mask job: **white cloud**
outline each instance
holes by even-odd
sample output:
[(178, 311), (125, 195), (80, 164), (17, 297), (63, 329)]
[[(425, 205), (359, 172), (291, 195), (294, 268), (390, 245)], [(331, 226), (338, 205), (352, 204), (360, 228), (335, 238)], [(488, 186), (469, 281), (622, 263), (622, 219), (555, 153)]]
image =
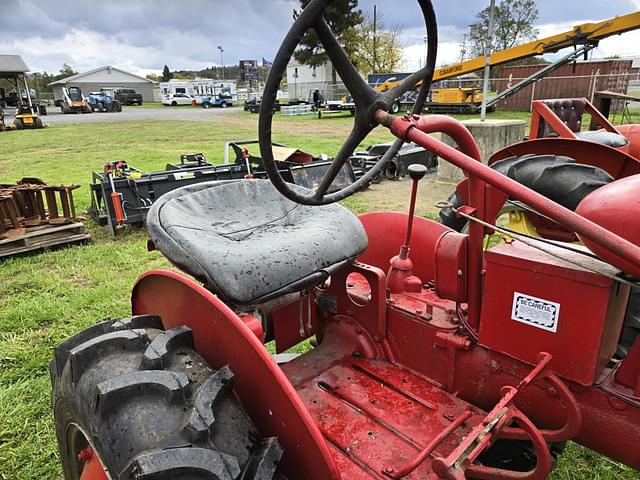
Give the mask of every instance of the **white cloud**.
[[(168, 56), (167, 50), (151, 45), (143, 47), (135, 46), (122, 42), (115, 36), (110, 36), (80, 28), (75, 28), (56, 38), (29, 37), (18, 40), (0, 42), (0, 50), (21, 55), (33, 71), (44, 70), (55, 73), (65, 62), (80, 72), (106, 65), (113, 65), (138, 74), (144, 74), (157, 71), (147, 66), (162, 64)], [(191, 69), (205, 68), (205, 64), (194, 61), (174, 48), (170, 55), (171, 61), (180, 68)], [(201, 39), (179, 33), (167, 34), (167, 40), (174, 45), (180, 45), (184, 42), (199, 41)]]

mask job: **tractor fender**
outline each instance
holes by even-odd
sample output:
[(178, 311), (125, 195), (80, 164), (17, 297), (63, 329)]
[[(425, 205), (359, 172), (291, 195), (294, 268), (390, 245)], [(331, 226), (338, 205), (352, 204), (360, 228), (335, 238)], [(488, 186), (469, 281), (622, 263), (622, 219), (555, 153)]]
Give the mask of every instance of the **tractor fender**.
[(305, 478), (311, 480), (339, 479), (340, 475), (334, 461), (327, 442), (296, 391), (264, 346), (235, 312), (215, 295), (191, 279), (176, 272), (154, 270), (143, 274), (135, 284), (132, 294), (132, 311), (134, 315), (149, 313), (160, 315), (166, 329), (184, 325), (192, 329), (196, 351), (215, 369), (228, 365), (236, 375), (234, 390), (246, 411), (262, 434), (277, 437), (284, 450), (281, 466), (283, 473), (289, 478), (298, 478), (300, 472), (305, 472)]
[[(640, 175), (634, 175), (608, 184), (592, 192), (583, 199), (579, 204), (576, 212), (588, 219), (636, 245), (640, 245), (640, 185)], [(619, 267), (624, 267), (625, 271), (630, 272), (637, 268), (635, 264), (603, 248), (594, 242), (582, 236), (578, 235), (581, 241), (594, 252), (601, 257)]]
[(628, 153), (635, 158), (640, 159), (640, 124), (628, 124), (616, 126), (616, 130), (622, 135), (627, 138), (629, 142), (628, 149)]

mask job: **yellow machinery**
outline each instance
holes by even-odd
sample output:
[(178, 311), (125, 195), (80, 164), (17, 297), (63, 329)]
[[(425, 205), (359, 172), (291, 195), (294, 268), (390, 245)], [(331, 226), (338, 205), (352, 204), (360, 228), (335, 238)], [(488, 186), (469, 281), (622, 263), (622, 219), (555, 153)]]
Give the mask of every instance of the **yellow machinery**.
[(456, 88), (436, 88), (432, 89), (432, 101), (439, 103), (473, 103), (482, 101), (482, 94), (480, 88), (466, 87), (460, 87)]
[[(490, 100), (487, 107), (492, 108), (496, 103), (549, 73), (562, 65), (575, 60), (597, 46), (599, 41), (610, 36), (617, 35), (640, 28), (640, 10), (632, 13), (593, 23), (587, 23), (575, 26), (571, 30), (492, 53), (489, 58), (490, 65), (495, 66), (516, 60), (549, 53), (553, 53), (568, 47), (574, 47), (574, 51)], [(431, 101), (425, 105), (428, 110), (440, 113), (462, 113), (475, 111), (482, 102), (482, 95), (478, 88), (433, 88)], [(433, 83), (473, 72), (484, 68), (486, 60), (485, 55), (439, 68), (434, 72)], [(400, 81), (393, 78), (375, 87), (381, 93), (398, 85)], [(391, 110), (399, 111), (399, 104)]]
[(87, 100), (79, 87), (65, 87), (62, 88), (63, 95), (63, 99), (60, 105), (62, 113), (90, 113), (93, 111)]
[(473, 113), (478, 105), (482, 103), (483, 96), (481, 89), (472, 87), (451, 87), (447, 88), (432, 88), (431, 93), (432, 97), (426, 108), (433, 113)]
[[(38, 106), (33, 103), (26, 78), (26, 72), (28, 72), (28, 68), (20, 56), (16, 55), (0, 55), (0, 79), (7, 80), (15, 90), (15, 95), (14, 97), (16, 109), (15, 117), (13, 125), (6, 125), (3, 119), (0, 119), (0, 130), (12, 128), (16, 129), (31, 128), (43, 128), (44, 124), (42, 120), (38, 115)], [(0, 109), (9, 101), (4, 97), (5, 92), (3, 88), (0, 97)]]

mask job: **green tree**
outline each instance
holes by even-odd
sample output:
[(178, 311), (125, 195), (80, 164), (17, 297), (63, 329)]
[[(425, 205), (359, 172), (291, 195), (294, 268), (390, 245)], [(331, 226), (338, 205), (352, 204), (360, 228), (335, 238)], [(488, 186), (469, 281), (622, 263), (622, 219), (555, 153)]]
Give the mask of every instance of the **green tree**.
[[(493, 41), (491, 47), (492, 52), (507, 49), (519, 44), (536, 38), (538, 32), (533, 25), (540, 15), (535, 0), (503, 0), (495, 6), (494, 19)], [(488, 33), (490, 8), (487, 7), (477, 14), (478, 21), (470, 25), (465, 44), (472, 56), (479, 56), (485, 53), (486, 38)]]
[[(354, 37), (351, 33), (353, 28), (361, 24), (364, 20), (362, 10), (358, 9), (358, 0), (336, 0), (326, 8), (324, 16), (334, 34), (345, 50), (349, 58), (353, 59), (358, 47), (354, 41)], [(301, 64), (318, 67), (328, 62), (328, 57), (315, 31), (311, 28), (303, 37), (298, 48), (294, 54), (294, 58)], [(305, 7), (311, 0), (300, 0), (301, 8)], [(335, 67), (332, 73), (333, 84), (337, 82)], [(294, 10), (293, 15), (295, 20), (300, 15), (300, 11)]]
[(379, 14), (374, 24), (374, 20), (369, 14), (364, 14), (362, 23), (357, 26), (348, 33), (349, 42), (357, 46), (352, 56), (353, 63), (360, 72), (365, 75), (377, 72), (392, 72), (397, 71), (403, 66), (403, 48), (400, 38), (403, 30), (401, 26), (395, 26), (388, 29), (384, 26), (383, 20)]
[(161, 81), (166, 82), (167, 82), (173, 78), (173, 75), (169, 69), (170, 68), (166, 65), (164, 65), (164, 66), (161, 77)]
[(77, 74), (77, 72), (73, 70), (71, 66), (66, 63), (65, 62), (60, 70), (58, 75), (56, 75), (56, 80), (59, 79), (65, 78)]

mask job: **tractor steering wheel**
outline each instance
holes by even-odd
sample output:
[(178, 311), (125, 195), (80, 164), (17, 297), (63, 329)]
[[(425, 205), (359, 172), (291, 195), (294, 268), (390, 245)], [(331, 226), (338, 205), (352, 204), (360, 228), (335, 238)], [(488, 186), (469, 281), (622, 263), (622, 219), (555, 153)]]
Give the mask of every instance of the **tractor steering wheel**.
[[(259, 141), (262, 159), (267, 174), (271, 182), (284, 196), (297, 203), (308, 205), (325, 205), (339, 201), (358, 191), (368, 184), (398, 152), (404, 143), (403, 139), (397, 139), (381, 159), (362, 177), (350, 185), (336, 192), (328, 194), (328, 190), (343, 166), (358, 146), (377, 125), (374, 119), (375, 112), (379, 110), (389, 111), (394, 102), (408, 91), (414, 89), (417, 83), (422, 80), (422, 85), (411, 114), (421, 113), (430, 88), (435, 65), (437, 49), (437, 28), (435, 14), (431, 0), (418, 0), (427, 26), (428, 53), (425, 67), (409, 76), (393, 88), (383, 93), (378, 92), (369, 86), (354, 67), (324, 18), (324, 10), (334, 0), (312, 0), (303, 10), (285, 37), (274, 60), (264, 90), (259, 119)], [(272, 151), (272, 125), (274, 106), (279, 86), (290, 59), (306, 31), (314, 29), (334, 67), (345, 85), (355, 104), (354, 127), (325, 173), (316, 189), (308, 194), (292, 188), (280, 175)]]

